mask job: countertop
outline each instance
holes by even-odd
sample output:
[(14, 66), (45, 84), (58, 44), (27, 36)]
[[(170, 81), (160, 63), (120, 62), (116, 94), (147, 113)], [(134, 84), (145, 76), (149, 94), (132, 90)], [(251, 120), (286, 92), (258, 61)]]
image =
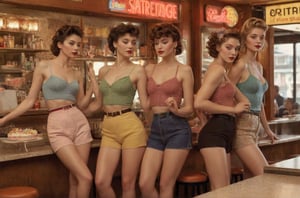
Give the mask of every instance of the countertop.
[(265, 173), (265, 174), (248, 179), (242, 181), (204, 194), (194, 197), (197, 198), (294, 198), (299, 197), (300, 191), (299, 185), (300, 183), (300, 177), (296, 176), (281, 175), (273, 174), (269, 174)]
[(264, 170), (265, 173), (267, 173), (282, 174), (287, 175), (300, 176), (300, 153), (299, 156), (294, 158), (289, 159), (281, 161), (265, 167)]
[[(52, 150), (48, 141), (47, 137), (46, 136), (41, 139), (42, 140), (34, 141), (30, 142), (6, 143), (0, 140), (0, 162), (8, 161), (27, 158), (42, 156), (54, 154)], [(274, 144), (278, 144), (300, 140), (300, 135), (279, 135), (280, 139), (273, 143)], [(268, 139), (263, 139), (259, 141), (259, 146), (265, 146), (272, 145), (270, 140)], [(93, 139), (95, 140), (91, 143), (93, 148), (101, 146), (100, 145), (100, 139)]]

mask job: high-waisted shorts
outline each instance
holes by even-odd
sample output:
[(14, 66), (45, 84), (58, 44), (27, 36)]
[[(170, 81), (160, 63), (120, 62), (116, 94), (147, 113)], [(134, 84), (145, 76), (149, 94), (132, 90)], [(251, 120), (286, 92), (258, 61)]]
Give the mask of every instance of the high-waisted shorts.
[(136, 148), (146, 146), (147, 135), (143, 124), (139, 118), (137, 117), (135, 113), (131, 111), (131, 112), (124, 113), (120, 115), (112, 117), (113, 116), (105, 116), (102, 125), (102, 134), (101, 147), (108, 147), (122, 149), (132, 148)]
[(93, 140), (91, 133), (90, 127), (88, 121), (83, 113), (76, 107), (71, 107), (73, 108), (64, 109), (56, 111), (49, 113), (47, 127), (49, 141), (51, 145), (54, 152), (57, 152), (61, 148), (67, 145), (73, 144), (76, 145), (80, 145), (84, 144), (89, 143)]
[(236, 134), (236, 135), (233, 142), (233, 147), (234, 149), (238, 149), (246, 146), (252, 144), (257, 144), (258, 135), (259, 131), (260, 121), (260, 117), (256, 115), (245, 113), (244, 113), (237, 117)]
[(235, 133), (236, 128), (235, 117), (225, 114), (214, 114), (208, 121), (201, 131), (198, 138), (198, 148), (200, 149), (210, 147), (221, 147), (225, 148), (227, 154), (228, 153), (232, 151), (232, 144)]
[(190, 127), (186, 119), (181, 117), (177, 116), (170, 112), (159, 114), (154, 114), (152, 123), (151, 127), (151, 131), (148, 139), (147, 146), (156, 149), (160, 150), (171, 149), (192, 149), (192, 132)]

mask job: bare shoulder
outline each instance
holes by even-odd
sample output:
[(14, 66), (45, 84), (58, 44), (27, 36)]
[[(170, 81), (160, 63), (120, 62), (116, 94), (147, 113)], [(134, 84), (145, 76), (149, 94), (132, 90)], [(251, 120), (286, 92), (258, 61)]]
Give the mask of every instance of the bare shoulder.
[(241, 59), (237, 59), (239, 60), (234, 64), (233, 68), (236, 69), (242, 70), (246, 68), (246, 60), (243, 58), (239, 58)]
[(152, 72), (155, 66), (155, 64), (149, 64), (145, 66), (145, 69), (147, 76), (151, 76), (150, 75)]
[(110, 66), (106, 66), (108, 65), (101, 67), (99, 70), (98, 75), (100, 79), (104, 76), (105, 72), (106, 74), (110, 68)]
[(180, 70), (184, 72), (192, 72), (192, 70), (191, 66), (183, 64), (179, 64), (179, 66), (178, 70)]

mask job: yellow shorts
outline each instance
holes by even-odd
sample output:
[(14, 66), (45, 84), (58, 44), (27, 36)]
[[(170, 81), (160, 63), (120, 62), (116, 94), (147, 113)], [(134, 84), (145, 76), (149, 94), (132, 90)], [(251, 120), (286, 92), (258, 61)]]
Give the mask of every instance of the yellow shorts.
[(244, 113), (237, 117), (236, 124), (236, 133), (235, 137), (233, 141), (233, 149), (235, 150), (246, 146), (252, 144), (257, 144), (259, 128), (260, 124), (260, 117), (252, 114), (251, 114)]
[(134, 112), (128, 112), (115, 117), (105, 116), (102, 125), (102, 134), (101, 147), (108, 147), (121, 149), (132, 148), (136, 148), (146, 146), (147, 135), (143, 124), (139, 118), (138, 118)]

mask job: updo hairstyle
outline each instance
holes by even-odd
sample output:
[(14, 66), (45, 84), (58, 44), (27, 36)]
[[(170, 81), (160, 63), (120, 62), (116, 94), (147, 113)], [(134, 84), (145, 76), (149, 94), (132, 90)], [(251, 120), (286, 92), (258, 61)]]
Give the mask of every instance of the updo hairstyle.
[(181, 41), (181, 37), (179, 28), (173, 24), (169, 23), (162, 23), (154, 26), (150, 34), (150, 39), (152, 43), (152, 48), (155, 49), (155, 40), (164, 37), (171, 37), (175, 43), (176, 41), (177, 43), (175, 56), (181, 54), (183, 49)]
[(118, 41), (118, 39), (128, 33), (129, 35), (133, 37), (137, 37), (138, 38), (140, 32), (137, 26), (136, 26), (132, 24), (126, 24), (122, 23), (116, 26), (111, 29), (107, 39), (108, 43), (108, 46), (112, 53), (114, 54), (116, 49), (113, 44), (113, 43)]
[(241, 51), (244, 52), (245, 52), (246, 48), (245, 43), (247, 37), (254, 28), (258, 28), (264, 30), (266, 32), (268, 30), (268, 26), (266, 24), (264, 20), (254, 17), (250, 17), (252, 18), (247, 19), (244, 23), (242, 27), (240, 32), (241, 36)]
[(217, 50), (217, 47), (220, 46), (230, 38), (233, 38), (239, 40), (241, 43), (241, 38), (239, 32), (235, 30), (231, 30), (232, 29), (228, 30), (224, 30), (217, 32), (212, 32), (209, 37), (209, 39), (207, 43), (206, 47), (208, 50), (209, 55), (214, 58), (217, 58), (219, 53)]
[(80, 37), (81, 38), (83, 37), (83, 33), (82, 29), (78, 26), (74, 25), (65, 25), (63, 26), (57, 30), (55, 34), (52, 38), (52, 43), (50, 47), (50, 49), (52, 53), (54, 56), (58, 56), (60, 52), (60, 48), (57, 46), (59, 42), (62, 43), (64, 42), (67, 37), (73, 34), (74, 34)]

